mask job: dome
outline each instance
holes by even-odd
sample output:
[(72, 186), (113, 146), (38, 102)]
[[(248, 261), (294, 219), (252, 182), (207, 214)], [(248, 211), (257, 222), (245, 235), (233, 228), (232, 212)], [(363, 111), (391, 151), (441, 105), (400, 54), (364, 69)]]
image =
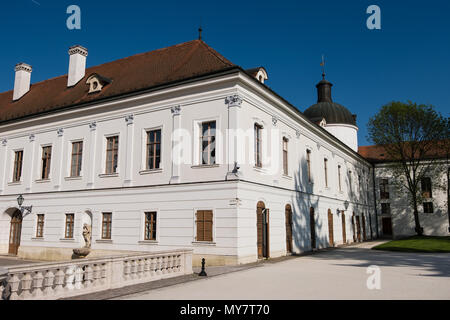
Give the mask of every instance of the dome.
[(323, 73), (323, 79), (316, 86), (318, 93), (318, 102), (307, 109), (302, 113), (313, 122), (321, 121), (324, 117), (327, 124), (347, 124), (356, 126), (356, 115), (353, 115), (348, 109), (341, 105), (332, 101), (331, 92), (331, 87), (333, 86), (329, 81), (325, 80), (325, 76)]
[(325, 118), (327, 124), (347, 124), (356, 126), (356, 118), (348, 109), (341, 105), (337, 103), (331, 102), (319, 102), (313, 105), (304, 111), (304, 115), (314, 122), (319, 121), (323, 118)]

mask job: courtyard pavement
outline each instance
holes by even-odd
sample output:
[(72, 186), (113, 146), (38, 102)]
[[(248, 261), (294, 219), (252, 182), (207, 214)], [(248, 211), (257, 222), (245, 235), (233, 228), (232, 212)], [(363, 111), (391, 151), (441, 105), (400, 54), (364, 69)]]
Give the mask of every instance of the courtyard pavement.
[[(351, 246), (320, 251), (310, 255), (285, 259), (274, 263), (261, 263), (235, 272), (227, 273), (155, 289), (144, 292), (119, 297), (115, 299), (152, 300), (158, 299), (185, 300), (198, 300), (229, 299), (238, 300), (318, 299), (441, 299), (450, 300), (450, 254), (404, 253), (381, 251), (368, 249), (380, 242), (371, 242)], [(368, 289), (367, 280), (372, 274), (367, 273), (368, 266), (377, 266), (380, 271), (380, 289)]]
[(21, 259), (14, 256), (4, 255), (0, 255), (0, 268), (4, 267), (8, 267), (18, 265), (27, 264), (35, 262), (39, 262), (41, 261), (37, 261), (25, 260)]

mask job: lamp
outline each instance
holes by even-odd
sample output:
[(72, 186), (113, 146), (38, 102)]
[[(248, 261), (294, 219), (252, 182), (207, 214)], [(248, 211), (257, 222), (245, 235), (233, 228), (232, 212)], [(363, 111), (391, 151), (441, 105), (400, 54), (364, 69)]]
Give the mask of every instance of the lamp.
[(345, 210), (347, 210), (349, 206), (349, 202), (346, 200), (344, 203)]
[(22, 194), (20, 194), (17, 198), (17, 202), (20, 210), (22, 214), (22, 216), (25, 216), (24, 211), (25, 211), (29, 212), (26, 214), (30, 214), (32, 210), (32, 206), (22, 206), (23, 202), (24, 202), (24, 198)]
[(21, 207), (23, 203), (24, 199), (21, 193), (17, 198), (17, 202), (19, 207)]

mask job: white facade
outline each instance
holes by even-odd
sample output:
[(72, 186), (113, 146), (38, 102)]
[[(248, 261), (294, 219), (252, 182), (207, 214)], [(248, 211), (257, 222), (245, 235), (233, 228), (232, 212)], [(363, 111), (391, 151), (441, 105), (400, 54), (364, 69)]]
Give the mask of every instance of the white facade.
[[(391, 236), (394, 238), (399, 238), (416, 235), (414, 218), (412, 206), (408, 200), (408, 195), (407, 191), (401, 190), (397, 187), (391, 172), (387, 163), (375, 164), (375, 191), (378, 216), (379, 234), (385, 236)], [(447, 200), (447, 191), (443, 186), (447, 184), (446, 170), (443, 170), (440, 177), (431, 181), (432, 193), (432, 198), (423, 199), (423, 202), (431, 202), (433, 205), (432, 212), (426, 212), (423, 203), (418, 203), (419, 221), (425, 235), (434, 236), (447, 236), (450, 231), (450, 221), (448, 213)], [(388, 196), (381, 198), (380, 185), (385, 178), (388, 183)], [(442, 165), (438, 161), (437, 165)], [(390, 225), (392, 230), (388, 230)], [(389, 210), (383, 209), (383, 207)], [(387, 228), (385, 224), (388, 224)]]
[[(154, 251), (178, 248), (193, 248), (195, 264), (204, 256), (210, 264), (243, 263), (257, 260), (256, 206), (261, 200), (269, 210), (269, 257), (286, 255), (286, 233), (285, 206), (291, 205), (293, 212), (293, 253), (311, 251), (310, 208), (314, 208), (317, 248), (330, 246), (329, 235), (328, 210), (333, 214), (334, 244), (343, 244), (341, 211), (345, 213), (346, 242), (353, 242), (352, 215), (364, 217), (367, 239), (376, 234), (376, 219), (371, 196), (371, 165), (355, 152), (304, 117), (284, 101), (242, 71), (235, 71), (207, 80), (195, 81), (148, 93), (143, 93), (85, 107), (5, 124), (0, 129), (0, 253), (7, 253), (11, 216), (17, 206), (17, 194), (23, 194), (26, 206), (32, 205), (32, 213), (23, 217), (19, 256), (42, 259), (69, 259), (73, 249), (83, 246), (82, 227), (86, 216), (92, 217), (92, 255), (113, 251)], [(216, 121), (217, 131), (216, 153), (217, 163), (213, 165), (200, 165), (199, 126), (203, 121)], [(161, 169), (146, 170), (145, 163), (146, 130), (161, 128)], [(195, 214), (197, 210), (213, 210), (213, 242), (196, 242)], [(119, 154), (117, 174), (105, 174), (106, 138), (112, 135), (119, 135)], [(83, 141), (82, 173), (79, 178), (70, 178), (70, 159), (72, 142)], [(254, 167), (253, 129), (256, 122), (263, 127), (263, 167)], [(144, 212), (157, 211), (157, 235), (155, 241), (144, 240)], [(52, 154), (49, 179), (40, 180), (42, 148), (52, 145)], [(112, 240), (101, 239), (101, 216), (103, 212), (112, 212)], [(22, 149), (24, 155), (22, 176), (19, 182), (13, 182), (14, 152)], [(64, 238), (65, 216), (68, 212), (75, 214), (74, 238)], [(178, 154), (174, 149), (176, 134), (185, 138), (182, 156), (186, 163), (177, 164)], [(282, 138), (288, 138), (288, 175), (283, 174)], [(37, 214), (44, 214), (44, 237), (36, 237)], [(311, 156), (311, 183), (307, 179), (306, 150)], [(239, 132), (237, 140), (245, 144), (228, 143), (234, 132)], [(325, 182), (324, 159), (327, 159), (327, 186)], [(338, 166), (341, 167), (341, 191), (338, 180)], [(240, 168), (236, 175), (235, 161)]]

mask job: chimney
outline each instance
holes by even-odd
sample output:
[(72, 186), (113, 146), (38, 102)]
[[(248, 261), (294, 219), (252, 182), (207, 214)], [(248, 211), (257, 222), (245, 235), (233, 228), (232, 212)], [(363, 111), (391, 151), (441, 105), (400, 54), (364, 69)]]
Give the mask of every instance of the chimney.
[(30, 90), (30, 84), (32, 68), (31, 66), (25, 63), (20, 63), (15, 66), (15, 80), (14, 85), (13, 100), (15, 101), (19, 99), (24, 95)]
[(80, 45), (76, 45), (69, 48), (68, 52), (70, 57), (69, 63), (68, 80), (67, 87), (71, 87), (77, 84), (85, 75), (86, 62), (86, 58), (88, 54), (88, 50)]

